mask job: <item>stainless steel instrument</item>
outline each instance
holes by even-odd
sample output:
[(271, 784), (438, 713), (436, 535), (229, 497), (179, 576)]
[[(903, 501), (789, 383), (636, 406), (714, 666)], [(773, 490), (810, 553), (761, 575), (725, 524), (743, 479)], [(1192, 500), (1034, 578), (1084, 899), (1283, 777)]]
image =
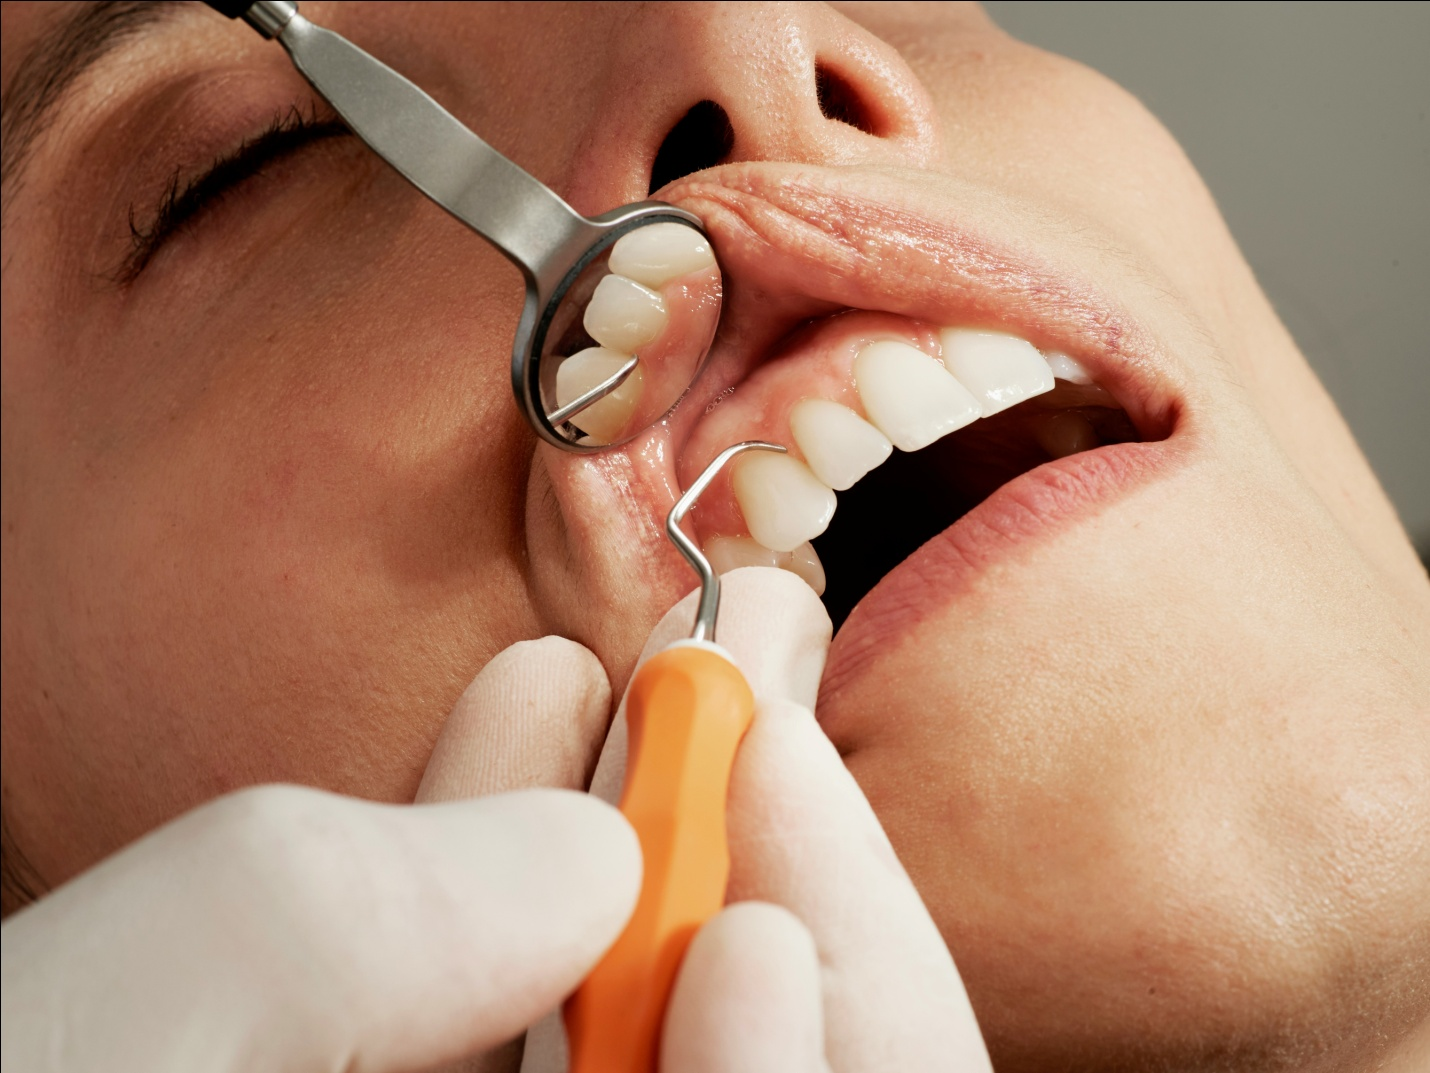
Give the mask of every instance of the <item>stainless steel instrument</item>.
[[(672, 205), (650, 200), (623, 206), (592, 218), (579, 214), (558, 195), (472, 132), (416, 85), (342, 37), (300, 16), (296, 2), (209, 3), (229, 18), (239, 18), (285, 48), (295, 66), (361, 140), (424, 194), (501, 251), (522, 271), (526, 286), (525, 302), (512, 350), (511, 381), (518, 405), (538, 437), (561, 448), (589, 452), (628, 441), (662, 418), (679, 400), (704, 364), (719, 313), (719, 268), (715, 268), (714, 296), (703, 294), (693, 317), (687, 310), (650, 355), (638, 350), (609, 374), (567, 399), (558, 398), (556, 376), (560, 364), (590, 340), (581, 329), (581, 309), (604, 274), (611, 247), (625, 234), (654, 224), (675, 223), (705, 235), (699, 218)], [(639, 405), (631, 404), (629, 418), (597, 435), (579, 426), (579, 416), (624, 385), (641, 368)]]

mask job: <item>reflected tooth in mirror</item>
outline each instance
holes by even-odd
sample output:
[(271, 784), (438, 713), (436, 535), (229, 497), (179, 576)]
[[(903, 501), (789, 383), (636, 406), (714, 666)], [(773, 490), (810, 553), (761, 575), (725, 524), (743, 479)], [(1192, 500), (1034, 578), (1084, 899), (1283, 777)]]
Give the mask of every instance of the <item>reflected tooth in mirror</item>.
[[(638, 364), (622, 384), (611, 393), (570, 418), (570, 423), (588, 435), (593, 443), (608, 443), (622, 436), (641, 395), (643, 380), (642, 367)], [(555, 390), (558, 410), (616, 374), (629, 359), (629, 355), (620, 353), (601, 347), (591, 347), (572, 355), (561, 362), (556, 371)]]
[(674, 222), (661, 222), (636, 229), (617, 240), (612, 249), (608, 263), (611, 272), (635, 281), (649, 288), (658, 288), (674, 279), (715, 265), (716, 261), (709, 240), (694, 228)]
[(806, 542), (787, 555), (779, 565), (801, 577), (813, 590), (817, 596), (823, 596), (826, 586), (826, 575), (821, 561), (811, 543)]
[(1044, 358), (1056, 379), (1082, 386), (1090, 386), (1095, 382), (1079, 362), (1068, 355), (1057, 351), (1044, 352)]
[(1003, 333), (951, 328), (940, 332), (945, 367), (979, 400), (983, 416), (991, 416), (1020, 402), (1053, 389), (1055, 376), (1039, 351), (1026, 341)]
[(629, 355), (661, 334), (666, 324), (667, 311), (660, 295), (635, 281), (614, 273), (601, 278), (582, 317), (585, 330), (603, 347)]
[(977, 419), (982, 414), (978, 400), (933, 358), (906, 343), (882, 340), (865, 347), (855, 359), (854, 368), (857, 389), (868, 419), (899, 449), (907, 452), (916, 451)]
[(790, 429), (795, 442), (813, 473), (823, 482), (839, 492), (850, 488), (867, 473), (887, 460), (892, 451), (892, 444), (879, 430), (847, 407), (827, 399), (807, 399), (795, 404), (790, 413)]
[(1074, 410), (1048, 415), (1035, 426), (1035, 437), (1040, 445), (1054, 460), (1098, 447), (1102, 444), (1096, 431), (1086, 417)]
[(819, 480), (803, 462), (784, 454), (752, 452), (736, 460), (732, 474), (733, 489), (751, 536), (761, 544), (778, 552), (789, 552), (824, 532), (835, 510), (836, 498), (833, 490)]

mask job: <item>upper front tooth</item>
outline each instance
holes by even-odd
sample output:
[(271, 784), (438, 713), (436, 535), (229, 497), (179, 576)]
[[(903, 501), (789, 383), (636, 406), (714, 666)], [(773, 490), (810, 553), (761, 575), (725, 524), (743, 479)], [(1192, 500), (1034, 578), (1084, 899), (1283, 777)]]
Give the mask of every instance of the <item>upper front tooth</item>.
[(1052, 351), (1043, 355), (1055, 378), (1083, 386), (1089, 386), (1094, 383), (1093, 379), (1081, 364), (1070, 356), (1062, 352)]
[(818, 479), (805, 464), (785, 454), (752, 452), (737, 460), (733, 470), (733, 489), (751, 536), (761, 544), (778, 552), (789, 552), (824, 532), (835, 510), (836, 498), (833, 491)]
[(916, 451), (977, 419), (981, 413), (979, 401), (934, 359), (908, 344), (883, 340), (866, 346), (855, 359), (854, 368), (857, 390), (869, 420), (902, 451)]
[(608, 263), (610, 271), (652, 288), (658, 288), (676, 278), (714, 265), (716, 261), (708, 239), (692, 227), (673, 222), (663, 222), (642, 227), (623, 236), (614, 244)]
[[(623, 434), (641, 394), (643, 381), (642, 369), (638, 364), (619, 387), (571, 418), (571, 423), (593, 438), (596, 443), (609, 443)], [(557, 408), (563, 407), (616, 374), (629, 359), (627, 355), (616, 353), (600, 347), (591, 347), (568, 357), (557, 366), (555, 384)]]
[(790, 412), (791, 433), (811, 470), (819, 479), (836, 490), (847, 490), (867, 473), (884, 462), (892, 452), (892, 444), (878, 429), (846, 407), (826, 399), (806, 399), (797, 404)]
[(603, 347), (629, 355), (661, 334), (666, 324), (667, 311), (660, 295), (633, 280), (617, 274), (610, 274), (600, 280), (585, 311), (583, 322), (586, 331)]
[(1054, 376), (1048, 364), (1036, 348), (1026, 341), (1001, 333), (951, 328), (940, 333), (945, 363), (949, 371), (978, 398), (984, 416), (990, 416), (1026, 399), (1050, 390), (1054, 387)]

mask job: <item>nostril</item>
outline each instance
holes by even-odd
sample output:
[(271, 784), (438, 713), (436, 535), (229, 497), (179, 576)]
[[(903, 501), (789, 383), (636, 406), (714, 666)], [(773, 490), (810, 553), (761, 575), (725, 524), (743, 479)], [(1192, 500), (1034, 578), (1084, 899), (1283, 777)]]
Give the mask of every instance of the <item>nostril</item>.
[(694, 105), (670, 131), (660, 146), (653, 164), (649, 190), (651, 194), (677, 179), (720, 163), (728, 157), (735, 143), (733, 126), (724, 108), (712, 100), (703, 100)]
[(880, 136), (880, 132), (869, 109), (854, 86), (836, 71), (822, 63), (817, 63), (815, 68), (817, 98), (820, 110), (825, 118), (852, 126), (868, 134)]

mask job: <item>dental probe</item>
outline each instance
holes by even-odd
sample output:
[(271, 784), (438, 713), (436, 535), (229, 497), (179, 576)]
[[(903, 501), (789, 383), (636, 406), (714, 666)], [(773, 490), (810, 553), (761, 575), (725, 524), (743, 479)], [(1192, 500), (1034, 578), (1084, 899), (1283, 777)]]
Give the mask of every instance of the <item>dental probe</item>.
[(700, 926), (723, 907), (730, 865), (726, 826), (728, 787), (737, 748), (754, 715), (754, 694), (728, 652), (714, 643), (721, 581), (700, 549), (679, 527), (690, 509), (729, 459), (752, 449), (784, 452), (786, 448), (759, 440), (733, 444), (716, 457), (670, 510), (665, 533), (700, 576), (701, 593), (691, 637), (674, 643), (647, 661), (637, 673), (627, 696), (628, 758), (620, 808), (638, 834), (645, 870), (636, 908), (624, 931), (564, 1007), (572, 1073), (656, 1073), (665, 1010), (684, 953)]
[[(208, 0), (209, 6), (232, 19), (241, 18), (267, 39), (277, 39), (302, 75), (362, 141), (420, 191), (497, 248), (521, 270), (526, 284), (524, 307), (514, 339), (511, 376), (519, 408), (538, 437), (563, 449), (587, 453), (628, 441), (661, 419), (680, 399), (704, 365), (719, 312), (718, 266), (714, 288), (676, 337), (658, 345), (652, 363), (635, 354), (602, 352), (600, 369), (617, 362), (613, 372), (574, 375), (576, 397), (562, 401), (556, 373), (579, 345), (581, 319), (562, 300), (585, 301), (605, 276), (605, 261), (620, 238), (656, 223), (690, 228), (709, 244), (699, 217), (658, 200), (628, 204), (594, 217), (584, 217), (550, 189), (476, 135), (415, 84), (337, 34), (302, 17), (295, 2)], [(644, 375), (632, 382), (640, 404), (626, 402), (630, 419), (599, 437), (571, 421), (623, 386), (643, 367)]]

